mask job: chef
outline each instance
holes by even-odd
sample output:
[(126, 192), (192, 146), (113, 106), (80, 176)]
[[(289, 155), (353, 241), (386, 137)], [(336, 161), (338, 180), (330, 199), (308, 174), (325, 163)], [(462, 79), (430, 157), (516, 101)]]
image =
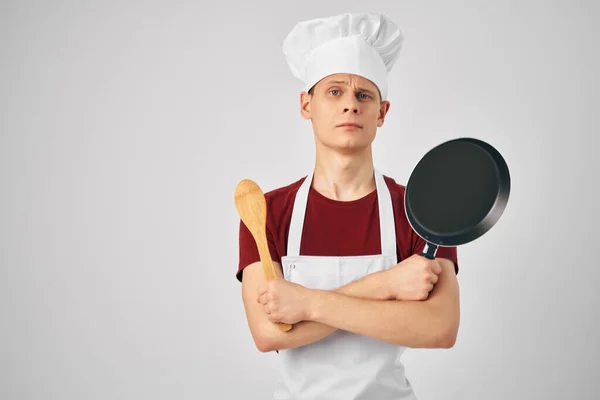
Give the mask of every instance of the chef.
[[(292, 74), (305, 84), (299, 102), (301, 116), (311, 124), (315, 146), (315, 167), (301, 178), (266, 193), (267, 209), (267, 240), (279, 279), (266, 282), (255, 241), (246, 226), (240, 221), (239, 244), (239, 263), (236, 275), (242, 286), (242, 298), (250, 332), (258, 349), (263, 352), (276, 351), (279, 363), (274, 390), (274, 399), (404, 400), (417, 399), (400, 358), (406, 348), (451, 348), (455, 343), (459, 325), (458, 259), (456, 247), (439, 247), (434, 261), (419, 255), (426, 243), (411, 229), (404, 212), (404, 186), (375, 168), (371, 147), (391, 105), (388, 96), (388, 75), (398, 58), (403, 40), (402, 32), (390, 19), (378, 13), (346, 13), (298, 22), (284, 40), (283, 51)], [(276, 157), (279, 163), (293, 157), (308, 157), (292, 148), (284, 148)], [(277, 323), (293, 324), (291, 331), (281, 331)], [(412, 140), (406, 132), (402, 140)]]

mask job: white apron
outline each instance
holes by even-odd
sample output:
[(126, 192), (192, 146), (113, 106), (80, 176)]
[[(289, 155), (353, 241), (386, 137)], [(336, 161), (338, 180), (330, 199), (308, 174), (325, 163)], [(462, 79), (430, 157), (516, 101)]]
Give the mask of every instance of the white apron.
[[(278, 369), (279, 376), (274, 398), (278, 400), (288, 399), (302, 400), (416, 400), (412, 387), (405, 374), (400, 358), (407, 347), (392, 344), (346, 331), (339, 330), (314, 343), (290, 349), (279, 350)], [(282, 259), (283, 274), (285, 279), (312, 289), (333, 290), (374, 272), (388, 269), (397, 264), (395, 225), (390, 193), (382, 175), (375, 169), (380, 223), (382, 254), (369, 256), (328, 257), (299, 255), (300, 245), (309, 190), (312, 184), (313, 173), (309, 174), (297, 193), (292, 214), (287, 253)]]

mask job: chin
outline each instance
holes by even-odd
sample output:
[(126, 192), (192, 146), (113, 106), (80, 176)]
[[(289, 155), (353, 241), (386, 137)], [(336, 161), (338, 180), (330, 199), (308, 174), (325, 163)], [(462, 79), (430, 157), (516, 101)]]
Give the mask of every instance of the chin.
[(329, 135), (317, 135), (317, 140), (325, 147), (343, 152), (351, 152), (363, 150), (369, 147), (373, 141), (374, 137), (371, 135), (366, 136), (364, 132), (359, 133), (352, 131), (344, 134), (339, 131), (329, 133)]
[(366, 149), (370, 146), (371, 142), (344, 141), (346, 142), (342, 142), (332, 143), (327, 146), (342, 153), (351, 153), (358, 152), (362, 151)]

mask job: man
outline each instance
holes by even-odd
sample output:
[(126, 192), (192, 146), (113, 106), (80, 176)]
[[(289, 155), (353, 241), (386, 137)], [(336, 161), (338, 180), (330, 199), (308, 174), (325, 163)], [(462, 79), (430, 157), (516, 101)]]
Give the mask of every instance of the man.
[[(268, 209), (267, 238), (279, 279), (267, 282), (264, 277), (256, 244), (248, 229), (240, 222), (240, 259), (236, 276), (242, 283), (242, 295), (250, 331), (257, 347), (262, 352), (277, 351), (280, 362), (275, 399), (416, 399), (399, 358), (406, 348), (450, 348), (455, 344), (459, 323), (459, 293), (456, 275), (458, 271), (456, 247), (439, 247), (434, 261), (419, 255), (426, 243), (410, 227), (403, 208), (404, 187), (374, 168), (371, 145), (390, 107), (387, 97), (387, 74), (397, 59), (403, 38), (399, 28), (383, 15), (366, 13), (348, 13), (298, 23), (285, 40), (283, 49), (293, 74), (306, 84), (300, 98), (301, 116), (312, 121), (316, 152), (315, 168), (306, 177), (265, 194)], [(288, 332), (279, 330), (277, 323), (294, 324)]]

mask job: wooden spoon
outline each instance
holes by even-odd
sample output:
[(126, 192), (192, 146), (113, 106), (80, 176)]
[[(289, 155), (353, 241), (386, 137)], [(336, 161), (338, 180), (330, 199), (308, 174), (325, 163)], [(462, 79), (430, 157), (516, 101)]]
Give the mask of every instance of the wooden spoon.
[[(256, 242), (266, 280), (272, 280), (277, 278), (275, 270), (268, 247), (266, 235), (266, 200), (262, 191), (256, 183), (247, 179), (245, 179), (239, 182), (235, 190), (234, 199), (237, 210), (240, 217), (252, 234)], [(280, 330), (285, 332), (290, 330), (292, 326), (288, 324), (278, 323)]]

